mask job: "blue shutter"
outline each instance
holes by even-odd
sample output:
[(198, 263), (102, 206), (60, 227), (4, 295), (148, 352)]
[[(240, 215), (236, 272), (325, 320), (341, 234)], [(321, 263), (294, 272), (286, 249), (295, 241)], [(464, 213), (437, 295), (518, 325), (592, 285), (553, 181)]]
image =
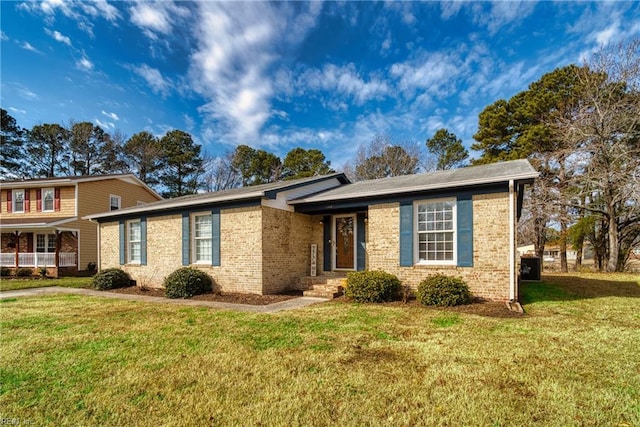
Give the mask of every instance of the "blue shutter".
[(141, 265), (147, 265), (147, 221), (146, 217), (141, 217), (140, 222), (141, 244), (141, 257), (140, 261)]
[(190, 217), (188, 212), (184, 212), (182, 215), (182, 265), (187, 267), (190, 263)]
[(323, 224), (323, 271), (331, 271), (331, 217), (327, 215), (322, 218)]
[(366, 264), (366, 230), (365, 217), (366, 217), (364, 213), (357, 213), (357, 234), (356, 238), (357, 244), (357, 270), (360, 271), (365, 270)]
[(457, 265), (461, 267), (473, 267), (473, 208), (471, 196), (465, 196), (463, 197), (458, 197), (457, 202)]
[(413, 224), (414, 220), (413, 215), (413, 202), (403, 202), (400, 206), (400, 266), (413, 266), (414, 262), (413, 261)]
[(220, 220), (220, 210), (219, 209), (212, 211), (212, 266), (221, 266), (220, 245), (221, 241)]
[(125, 224), (124, 220), (120, 220), (119, 223), (119, 264), (124, 266), (125, 262), (125, 247), (126, 239), (125, 228)]

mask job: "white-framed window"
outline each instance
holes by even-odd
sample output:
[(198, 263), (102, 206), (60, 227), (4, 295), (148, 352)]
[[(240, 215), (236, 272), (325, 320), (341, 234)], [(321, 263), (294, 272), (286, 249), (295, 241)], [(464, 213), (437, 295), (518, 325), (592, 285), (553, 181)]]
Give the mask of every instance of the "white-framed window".
[(133, 220), (127, 222), (127, 247), (128, 263), (135, 264), (141, 264), (141, 245), (142, 243), (141, 226), (140, 220)]
[(54, 204), (55, 192), (53, 188), (44, 188), (46, 189), (42, 189), (42, 211), (45, 212), (53, 212), (54, 210)]
[(192, 228), (193, 232), (192, 237), (192, 245), (193, 263), (211, 264), (212, 260), (212, 216), (210, 212), (195, 214), (192, 217)]
[(36, 251), (42, 253), (55, 253), (56, 236), (55, 234), (36, 234)]
[(457, 248), (456, 199), (441, 199), (415, 202), (415, 218), (417, 234), (415, 252), (418, 263), (438, 265), (455, 265), (457, 261)]
[(110, 211), (112, 211), (117, 210), (121, 208), (121, 197), (117, 195), (110, 195)]
[(24, 201), (25, 194), (25, 190), (19, 189), (21, 190), (12, 190), (13, 209), (12, 209), (14, 213), (24, 213), (24, 209), (25, 199)]

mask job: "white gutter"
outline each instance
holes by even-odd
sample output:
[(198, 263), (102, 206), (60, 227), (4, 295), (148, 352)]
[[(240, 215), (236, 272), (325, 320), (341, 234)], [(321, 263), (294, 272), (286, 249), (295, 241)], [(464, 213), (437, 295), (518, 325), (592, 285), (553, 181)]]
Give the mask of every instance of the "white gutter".
[(515, 255), (515, 203), (514, 199), (515, 195), (514, 186), (514, 181), (512, 178), (509, 182), (509, 266), (510, 270), (509, 279), (509, 298), (510, 302), (515, 302), (516, 296), (516, 285), (515, 268), (516, 264)]

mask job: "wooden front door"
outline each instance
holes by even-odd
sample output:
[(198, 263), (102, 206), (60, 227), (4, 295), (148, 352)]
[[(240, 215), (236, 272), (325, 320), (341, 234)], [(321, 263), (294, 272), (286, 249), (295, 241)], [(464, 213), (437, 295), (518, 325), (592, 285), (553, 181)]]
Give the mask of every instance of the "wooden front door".
[(335, 236), (334, 240), (335, 244), (335, 256), (334, 269), (342, 269), (351, 270), (355, 269), (355, 230), (356, 224), (355, 215), (343, 215), (334, 217), (334, 230)]

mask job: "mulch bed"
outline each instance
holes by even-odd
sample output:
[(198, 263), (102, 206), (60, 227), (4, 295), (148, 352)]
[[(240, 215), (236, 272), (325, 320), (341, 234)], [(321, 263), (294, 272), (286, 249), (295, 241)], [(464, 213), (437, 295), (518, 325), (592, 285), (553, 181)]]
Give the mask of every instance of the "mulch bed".
[[(286, 293), (266, 295), (231, 293), (223, 293), (219, 294), (211, 293), (193, 296), (190, 300), (224, 302), (228, 303), (258, 305), (267, 305), (295, 298), (302, 296), (302, 292), (291, 291)], [(127, 294), (140, 295), (154, 297), (165, 297), (165, 293), (164, 289), (144, 288), (135, 286), (128, 287), (110, 290), (111, 292)]]
[[(261, 305), (267, 305), (295, 298), (302, 297), (302, 291), (289, 291), (289, 292), (278, 294), (264, 295), (233, 293), (221, 293), (223, 294), (210, 293), (193, 296), (191, 300), (225, 302), (238, 304)], [(487, 317), (502, 318), (514, 318), (521, 317), (524, 315), (509, 310), (504, 302), (498, 302), (479, 300), (475, 300), (472, 304), (464, 305), (453, 307), (442, 307), (437, 309), (451, 312), (473, 314)], [(165, 297), (165, 289), (143, 288), (136, 286), (127, 287), (111, 290), (111, 292), (158, 297)], [(396, 301), (382, 304), (394, 307), (422, 307), (414, 297), (406, 302)], [(334, 303), (350, 303), (351, 301), (343, 296), (333, 300)]]

